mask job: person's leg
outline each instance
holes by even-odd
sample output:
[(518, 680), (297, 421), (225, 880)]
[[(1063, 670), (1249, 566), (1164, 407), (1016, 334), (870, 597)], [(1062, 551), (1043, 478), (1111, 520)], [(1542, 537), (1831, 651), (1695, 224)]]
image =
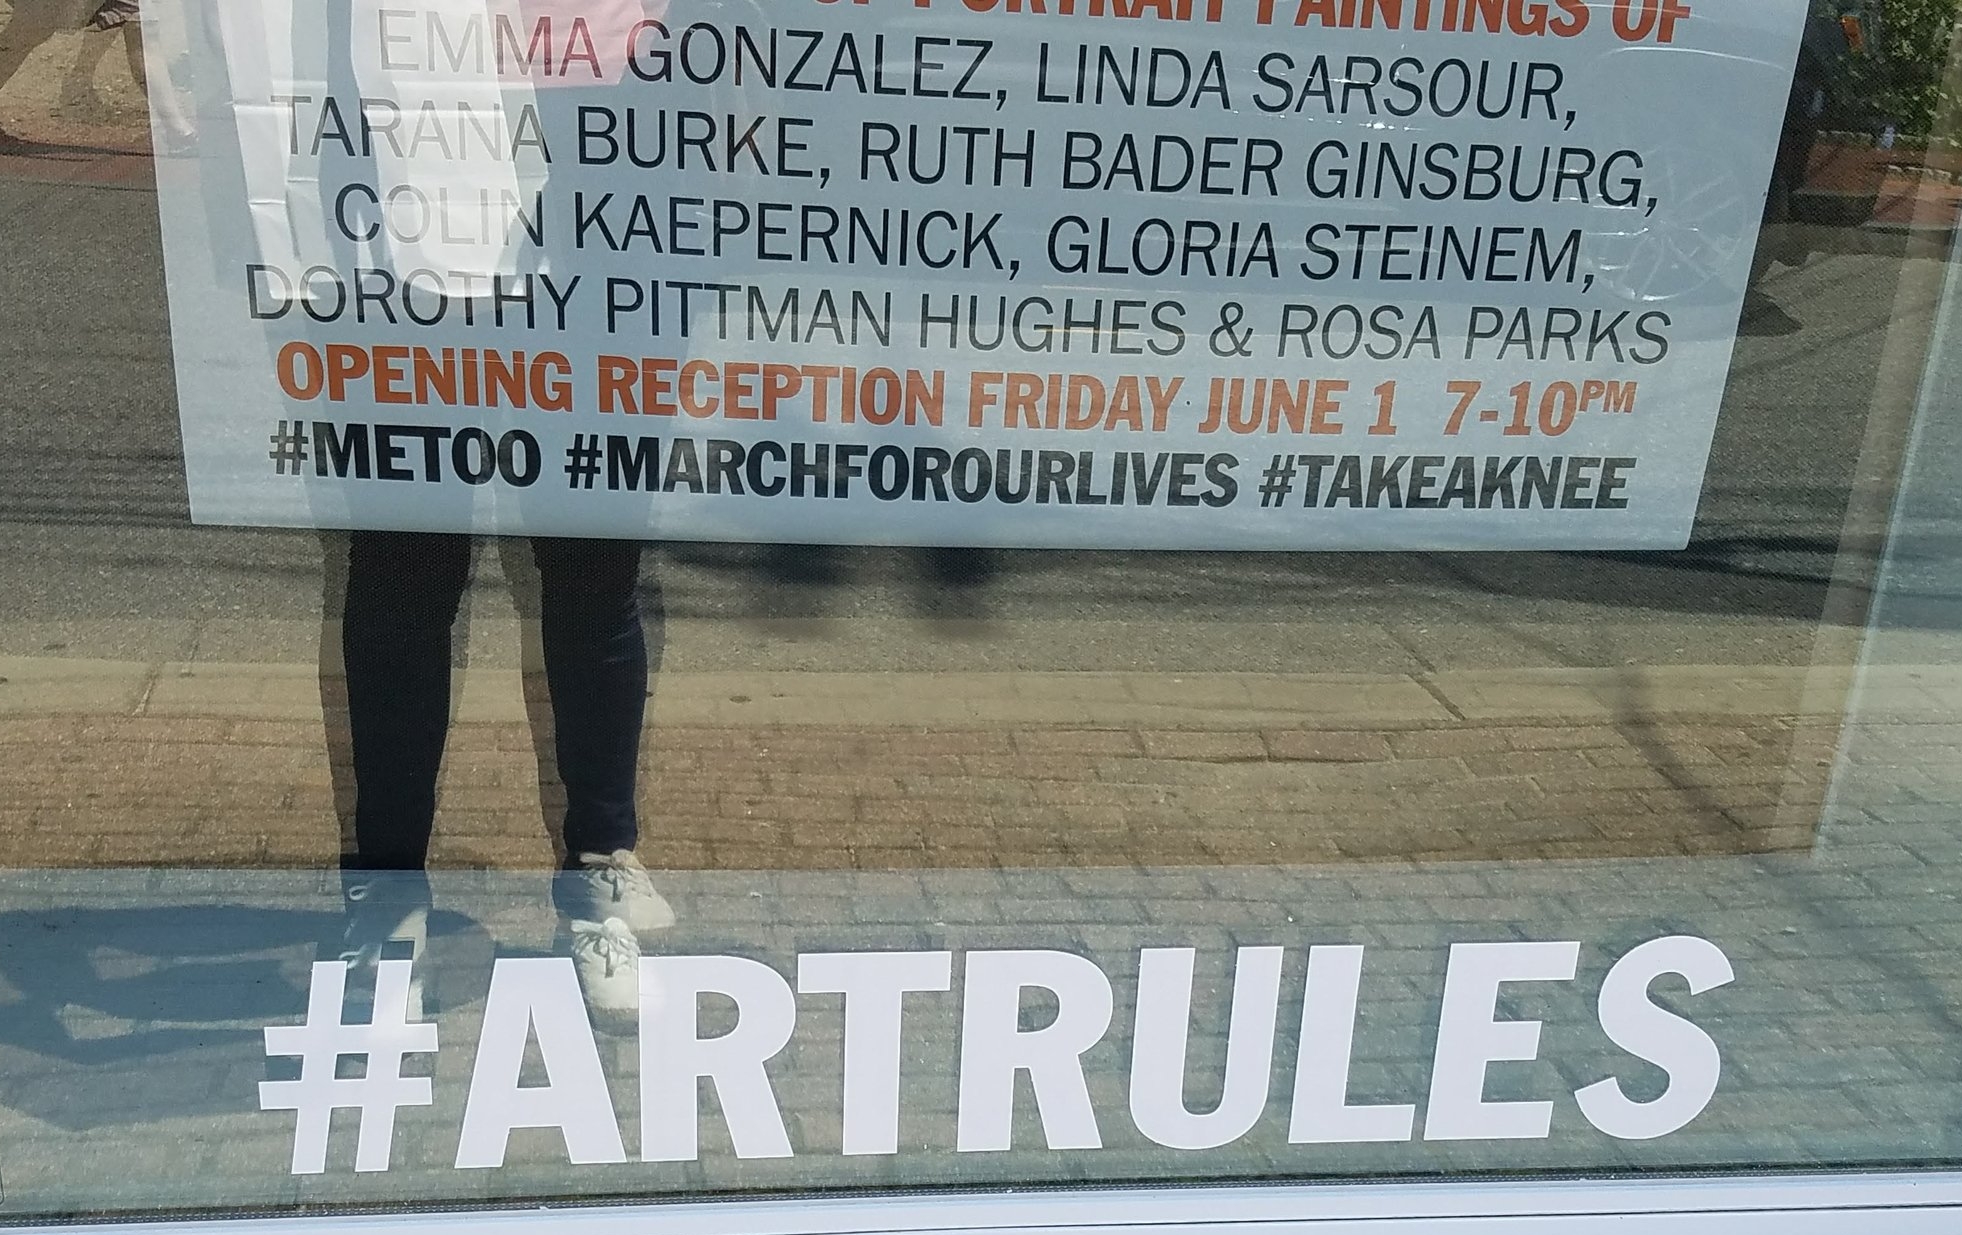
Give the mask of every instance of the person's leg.
[(195, 138), (196, 128), (182, 110), (178, 89), (167, 71), (154, 90), (151, 85), (147, 71), (143, 26), (140, 22), (132, 21), (120, 28), (128, 68), (136, 84), (144, 93), (162, 124), (171, 143), (180, 144)]
[[(81, 109), (87, 114), (100, 110), (101, 102), (95, 86), (95, 79), (100, 66), (110, 50), (110, 40), (87, 38), (81, 40), (76, 59), (64, 77), (58, 98), (62, 109)], [(142, 86), (143, 82), (139, 79), (137, 85)]]
[(470, 540), (460, 535), (358, 531), (351, 534), (342, 631), (350, 739), (355, 785), (354, 850), (342, 859), (348, 871), (420, 870), (425, 862), (433, 824), (436, 782), (449, 724), (452, 626), (469, 573)]
[(4, 88), (35, 50), (60, 31), (54, 21), (54, 6), (42, 3), (15, 3), (8, 24), (0, 28), (0, 89)]
[(555, 727), (555, 750), (567, 801), (564, 831), (566, 870), (554, 880), (553, 900), (569, 923), (571, 957), (596, 1026), (630, 1032), (646, 994), (638, 979), (639, 938), (673, 925), (675, 914), (633, 852), (638, 839), (636, 805), (637, 769), (649, 676), (649, 654), (637, 589), (642, 546), (636, 542), (534, 538), (532, 547), (540, 578), (541, 639)]
[(536, 538), (532, 546), (540, 577), (542, 646), (555, 723), (555, 751), (568, 802), (564, 832), (568, 866), (578, 866), (580, 854), (605, 854), (634, 849), (638, 839), (636, 803), (637, 768), (648, 686), (648, 650), (637, 594), (642, 544), (632, 541)]
[[(419, 960), (426, 945), (430, 892), (425, 866), (434, 817), (436, 782), (449, 721), (451, 631), (469, 571), (471, 541), (465, 536), (388, 532), (354, 532), (350, 538), (342, 627), (349, 737), (355, 782), (354, 845), (341, 859), (345, 921), (338, 957), (351, 968), (347, 1004), (357, 1022), (371, 1003), (381, 960)], [(414, 1021), (423, 1017), (425, 975), (418, 967), (410, 976), (408, 1015)]]

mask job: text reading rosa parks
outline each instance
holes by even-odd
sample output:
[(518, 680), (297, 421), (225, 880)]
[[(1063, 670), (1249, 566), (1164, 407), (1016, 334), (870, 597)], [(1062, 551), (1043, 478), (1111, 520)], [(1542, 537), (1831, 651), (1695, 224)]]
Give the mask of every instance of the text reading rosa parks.
[[(1418, 1130), (1429, 1141), (1546, 1139), (1557, 1102), (1572, 1099), (1591, 1126), (1616, 1139), (1653, 1139), (1683, 1128), (1708, 1106), (1720, 1083), (1721, 1051), (1706, 1029), (1654, 1000), (1659, 979), (1694, 996), (1734, 981), (1732, 964), (1713, 942), (1677, 935), (1639, 944), (1610, 967), (1597, 992), (1597, 1029), (1627, 1057), (1627, 1072), (1665, 1073), (1667, 1084), (1651, 1096), (1631, 1097), (1614, 1068), (1572, 1092), (1506, 1102), (1485, 1097), (1491, 1067), (1538, 1058), (1542, 1023), (1500, 1014), (1504, 988), (1574, 981), (1581, 944), (1571, 941), (1462, 943), (1449, 948), (1427, 1091), (1379, 1105), (1351, 1102), (1350, 1070), (1366, 959), (1364, 946), (1309, 947), (1298, 1040), (1277, 1042), (1285, 948), (1241, 947), (1234, 960), (1229, 1025), (1217, 1105), (1190, 1110), (1195, 950), (1170, 946), (1140, 950), (1128, 1072), (1129, 1120), (1148, 1141), (1173, 1150), (1211, 1150), (1245, 1137), (1266, 1117), (1277, 1062), (1293, 1062), (1286, 1137), (1293, 1145), (1410, 1141)], [(640, 959), (638, 1160), (685, 1162), (700, 1157), (701, 1082), (710, 1084), (737, 1158), (783, 1158), (797, 1153), (770, 1077), (770, 1061), (798, 1048), (799, 998), (843, 997), (841, 1151), (849, 1155), (897, 1154), (907, 1008), (954, 991), (954, 952), (803, 953), (791, 981), (766, 963), (727, 955), (646, 957)], [(1085, 956), (1052, 950), (991, 950), (962, 953), (956, 1113), (946, 1139), (959, 1153), (1010, 1150), (1019, 1077), (1026, 1077), (1047, 1150), (1098, 1150), (1119, 1116), (1092, 1103), (1083, 1057), (1110, 1033), (1116, 1008), (1110, 975)], [(595, 1036), (568, 958), (498, 959), (488, 989), (455, 1159), (457, 1168), (500, 1167), (515, 1129), (557, 1129), (572, 1164), (622, 1163), (629, 1159)], [(335, 1109), (359, 1111), (355, 1169), (387, 1170), (397, 1109), (434, 1103), (432, 1079), (401, 1074), (404, 1056), (438, 1051), (437, 1025), (407, 1020), (411, 961), (381, 962), (372, 1023), (343, 1024), (344, 962), (316, 963), (305, 1022), (265, 1029), (267, 1055), (299, 1057), (298, 1079), (262, 1082), (260, 1108), (297, 1113), (292, 1172), (324, 1172)], [(697, 1009), (706, 994), (734, 1006), (734, 1028), (703, 1037)], [(1021, 1011), (1030, 992), (1045, 992), (1055, 1015), (1040, 1028), (1025, 1027)], [(338, 1056), (365, 1056), (365, 1076), (336, 1077)], [(534, 1043), (544, 1079), (522, 1070)]]

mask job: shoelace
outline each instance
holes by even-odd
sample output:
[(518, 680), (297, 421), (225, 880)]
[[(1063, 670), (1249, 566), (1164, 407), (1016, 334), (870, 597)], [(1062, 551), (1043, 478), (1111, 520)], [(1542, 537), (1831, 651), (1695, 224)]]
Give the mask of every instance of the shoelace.
[(606, 964), (606, 977), (612, 977), (617, 966), (637, 964), (639, 954), (638, 941), (627, 926), (617, 919), (610, 918), (598, 923), (575, 921), (572, 926), (574, 950), (592, 952)]
[(609, 856), (594, 870), (609, 887), (612, 901), (619, 902), (627, 899), (630, 890), (643, 897), (653, 893), (652, 881), (644, 870), (619, 858)]

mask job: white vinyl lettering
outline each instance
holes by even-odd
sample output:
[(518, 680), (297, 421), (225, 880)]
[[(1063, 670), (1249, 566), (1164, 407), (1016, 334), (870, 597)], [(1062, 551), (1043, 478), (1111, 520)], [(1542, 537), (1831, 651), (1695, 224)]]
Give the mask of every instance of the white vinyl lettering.
[(1284, 951), (1281, 947), (1245, 947), (1237, 950), (1222, 1093), (1219, 1104), (1209, 1113), (1195, 1114), (1186, 1107), (1184, 1092), (1192, 1005), (1195, 950), (1190, 948), (1153, 948), (1141, 950), (1130, 1087), (1130, 1110), (1138, 1130), (1157, 1144), (1176, 1149), (1208, 1149), (1228, 1144), (1245, 1135), (1261, 1117), (1268, 1098)]
[(1542, 1023), (1533, 1020), (1499, 1021), (1495, 1015), (1500, 986), (1505, 983), (1571, 981), (1577, 969), (1579, 942), (1456, 943), (1450, 948), (1424, 1132), (1425, 1140), (1543, 1139), (1550, 1133), (1551, 1101), (1488, 1102), (1484, 1096), (1488, 1065), (1497, 1062), (1526, 1062), (1537, 1058)]
[[(1096, 1149), (1102, 1144), (1080, 1057), (1104, 1037), (1111, 1019), (1114, 1001), (1108, 977), (1092, 961), (1074, 954), (1041, 949), (968, 952), (965, 964), (956, 1143), (958, 1152), (1010, 1149), (1016, 1072), (1028, 1073), (1047, 1144), (1051, 1149)], [(1030, 988), (1049, 990), (1058, 1004), (1054, 1021), (1039, 1029), (1022, 1031), (1020, 1021), (1023, 991)]]
[[(557, 1128), (563, 1136), (569, 1160), (575, 1164), (610, 1163), (626, 1161), (615, 1113), (572, 961), (562, 958), (498, 958), (493, 967), (455, 1161), (457, 1168), (502, 1167), (511, 1131), (521, 1128)], [(534, 1034), (547, 1079), (544, 1085), (520, 1086), (520, 1073), (527, 1044)]]
[(1728, 984), (1736, 978), (1730, 961), (1713, 942), (1691, 936), (1674, 936), (1644, 942), (1623, 956), (1605, 977), (1598, 1002), (1600, 1025), (1608, 1038), (1625, 1051), (1664, 1070), (1670, 1079), (1664, 1093), (1647, 1103), (1629, 1100), (1617, 1079), (1609, 1077), (1575, 1093), (1582, 1113), (1597, 1130), (1619, 1139), (1644, 1140), (1664, 1136), (1686, 1126), (1704, 1110), (1718, 1089), (1722, 1059), (1715, 1041), (1702, 1028), (1650, 1001), (1649, 986), (1662, 975), (1678, 975), (1686, 980), (1691, 996)]
[(831, 993), (844, 995), (842, 1150), (847, 1155), (897, 1153), (903, 997), (907, 992), (945, 992), (951, 988), (952, 953), (940, 952), (834, 953), (805, 954), (799, 957), (797, 983), (801, 993)]
[[(692, 1161), (698, 1156), (698, 1082), (706, 1077), (714, 1087), (737, 1158), (787, 1158), (793, 1153), (765, 1064), (789, 1043), (796, 1024), (796, 999), (788, 983), (771, 967), (745, 958), (726, 956), (641, 957), (640, 1060), (642, 1155), (644, 1161)], [(735, 1002), (738, 1022), (728, 1033), (705, 1039), (699, 1036), (699, 1001), (703, 994), (719, 994)]]
[(1408, 1141), (1413, 1133), (1415, 1107), (1409, 1104), (1349, 1105), (1347, 1101), (1364, 950), (1359, 946), (1315, 946), (1310, 948), (1289, 1133), (1290, 1143), (1313, 1144)]

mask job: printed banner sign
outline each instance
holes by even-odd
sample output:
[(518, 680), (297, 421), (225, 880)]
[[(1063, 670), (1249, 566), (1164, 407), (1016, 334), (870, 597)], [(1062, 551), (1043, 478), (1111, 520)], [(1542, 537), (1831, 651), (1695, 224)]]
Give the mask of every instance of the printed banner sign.
[(792, 0), (766, 5), (652, 0), (355, 0), (345, 7), (216, 0), (188, 35), (151, 18), (152, 89), (185, 91), (200, 117), (196, 156), (163, 160), (159, 175), (190, 499), (198, 522), (838, 543), (1181, 548), (1681, 548), (1694, 518), (1788, 92), (1804, 3), (1704, 0)]

